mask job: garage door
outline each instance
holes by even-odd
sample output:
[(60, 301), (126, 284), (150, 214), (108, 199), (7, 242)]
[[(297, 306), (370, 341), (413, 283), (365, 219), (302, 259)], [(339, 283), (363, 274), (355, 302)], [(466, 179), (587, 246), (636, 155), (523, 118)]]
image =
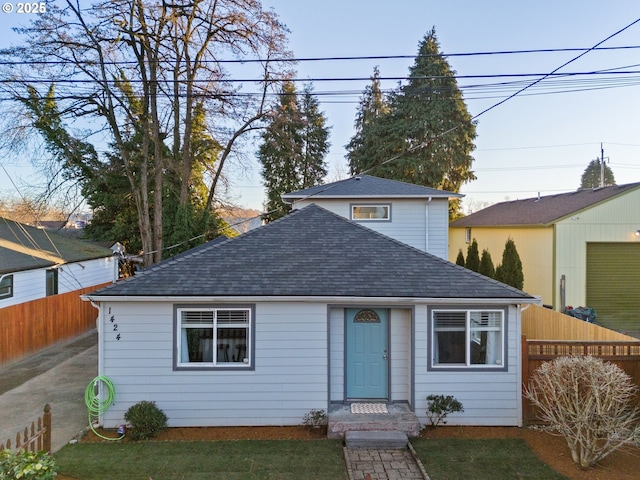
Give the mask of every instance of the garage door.
[(586, 293), (587, 305), (596, 309), (598, 314), (597, 322), (608, 328), (620, 331), (640, 331), (640, 243), (587, 243), (587, 289)]

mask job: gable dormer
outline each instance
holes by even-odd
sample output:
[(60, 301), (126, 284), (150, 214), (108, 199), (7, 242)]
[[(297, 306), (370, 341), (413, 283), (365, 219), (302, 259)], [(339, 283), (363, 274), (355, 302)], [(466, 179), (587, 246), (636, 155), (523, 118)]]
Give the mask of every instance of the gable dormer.
[(458, 198), (464, 195), (455, 193), (367, 175), (360, 175), (351, 178), (286, 194), (281, 198), (295, 209), (314, 203), (339, 215), (411, 246), (445, 259), (448, 255), (448, 198)]

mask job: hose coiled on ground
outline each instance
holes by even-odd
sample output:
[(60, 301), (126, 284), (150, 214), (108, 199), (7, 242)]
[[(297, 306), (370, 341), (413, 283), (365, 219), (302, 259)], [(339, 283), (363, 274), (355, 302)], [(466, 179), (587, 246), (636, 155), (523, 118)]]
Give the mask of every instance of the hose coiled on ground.
[[(120, 440), (125, 436), (124, 433), (119, 437), (115, 438), (106, 437), (97, 432), (94, 427), (94, 419), (98, 419), (101, 415), (105, 413), (113, 402), (115, 395), (115, 388), (112, 381), (108, 377), (100, 375), (96, 377), (90, 382), (85, 391), (85, 402), (88, 412), (89, 425), (94, 434), (103, 439), (110, 440)], [(104, 384), (106, 395), (102, 400), (96, 392), (99, 383)]]

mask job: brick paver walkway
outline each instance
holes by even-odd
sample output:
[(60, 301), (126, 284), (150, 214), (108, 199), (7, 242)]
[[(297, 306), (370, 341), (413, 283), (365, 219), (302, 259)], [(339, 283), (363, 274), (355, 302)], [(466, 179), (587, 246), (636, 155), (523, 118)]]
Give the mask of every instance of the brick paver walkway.
[(430, 480), (421, 463), (417, 461), (412, 452), (409, 448), (403, 449), (355, 449), (344, 447), (344, 453), (349, 479), (351, 480)]

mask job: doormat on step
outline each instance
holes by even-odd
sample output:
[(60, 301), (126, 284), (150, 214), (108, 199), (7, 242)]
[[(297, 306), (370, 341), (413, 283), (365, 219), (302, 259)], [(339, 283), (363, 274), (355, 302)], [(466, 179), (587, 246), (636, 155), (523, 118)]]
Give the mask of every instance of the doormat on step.
[(351, 403), (351, 413), (356, 414), (388, 414), (387, 406), (383, 403)]

